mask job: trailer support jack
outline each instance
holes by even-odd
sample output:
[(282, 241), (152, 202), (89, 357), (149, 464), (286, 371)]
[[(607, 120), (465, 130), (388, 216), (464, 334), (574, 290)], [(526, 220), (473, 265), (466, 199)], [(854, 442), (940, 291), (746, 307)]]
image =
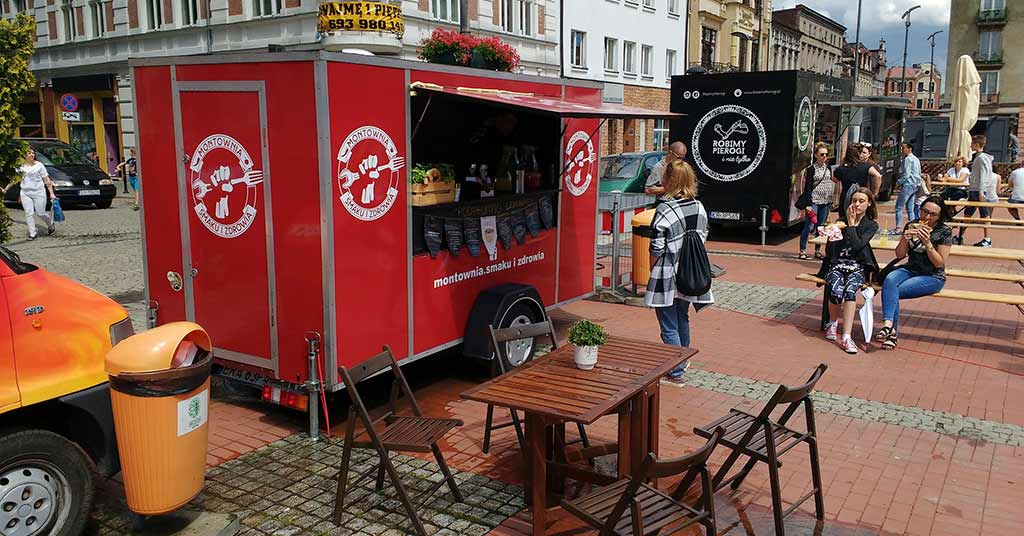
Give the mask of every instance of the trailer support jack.
[(768, 205), (761, 205), (760, 207), (762, 219), (761, 220), (761, 226), (758, 228), (761, 232), (761, 245), (764, 246), (766, 245), (766, 233), (768, 229), (767, 221), (768, 223), (767, 211), (769, 207)]
[(310, 441), (319, 441), (319, 422), (318, 407), (320, 400), (320, 393), (322, 385), (319, 378), (318, 369), (318, 358), (320, 342), (321, 338), (319, 333), (315, 332), (307, 332), (305, 338), (307, 345), (308, 352), (307, 353), (309, 368), (308, 380), (306, 386), (309, 392), (308, 415), (309, 413), (309, 427), (308, 432)]

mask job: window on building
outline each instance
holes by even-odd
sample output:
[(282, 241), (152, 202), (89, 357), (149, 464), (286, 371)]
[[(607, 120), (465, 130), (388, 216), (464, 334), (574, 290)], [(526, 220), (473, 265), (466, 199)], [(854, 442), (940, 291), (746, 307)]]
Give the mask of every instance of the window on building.
[(653, 46), (647, 45), (642, 45), (641, 50), (641, 76), (653, 78), (653, 65), (654, 57), (653, 59), (654, 51)]
[(181, 0), (181, 15), (182, 13), (181, 24), (184, 26), (197, 24), (200, 19), (200, 0)]
[(1006, 8), (1006, 0), (981, 0), (980, 7), (980, 11), (996, 10), (1000, 10)]
[(654, 0), (643, 0), (643, 6), (646, 8), (652, 9), (652, 11), (655, 7), (654, 4)]
[(608, 71), (618, 72), (618, 39), (607, 37), (604, 40), (604, 69)]
[(77, 38), (77, 25), (74, 8), (71, 4), (71, 0), (64, 0), (61, 7), (61, 12), (63, 23), (63, 35), (64, 41), (71, 41)]
[(751, 65), (750, 69), (752, 72), (756, 72), (760, 70), (760, 43), (757, 41), (753, 41), (750, 46), (751, 48), (750, 55), (751, 53)]
[(89, 3), (89, 8), (92, 33), (92, 37), (97, 38), (102, 37), (106, 32), (104, 11), (102, 1), (96, 0)]
[(999, 92), (999, 71), (986, 71), (980, 73), (981, 82), (979, 90), (980, 94), (983, 95), (982, 102), (987, 101), (984, 96), (997, 95)]
[(431, 8), (432, 14), (435, 19), (456, 23), (460, 21), (460, 0), (431, 0)]
[(923, 81), (919, 81), (917, 91), (922, 92), (925, 90), (925, 85)]
[(636, 74), (636, 43), (632, 42), (626, 41), (623, 44), (623, 71), (627, 74)]
[(148, 29), (153, 30), (161, 28), (163, 21), (163, 16), (162, 12), (163, 2), (162, 0), (147, 0), (146, 6)]
[(14, 9), (16, 13), (26, 12), (26, 0), (14, 0)]
[(921, 108), (923, 108), (923, 99), (919, 98), (917, 99), (916, 100), (916, 107), (920, 109)]
[(571, 30), (571, 65), (575, 67), (586, 68), (586, 32), (575, 30)]
[(668, 0), (668, 13), (672, 15), (679, 15), (679, 0)]
[(701, 42), (701, 63), (703, 67), (710, 70), (714, 62), (715, 54), (715, 50), (717, 39), (717, 31), (713, 29), (705, 27), (702, 27)]
[(987, 31), (979, 33), (979, 59), (986, 60), (992, 60), (1001, 56), (1001, 32), (997, 31)]
[(282, 4), (283, 0), (253, 0), (253, 16), (260, 17), (272, 16), (276, 14), (280, 14), (282, 10)]
[(666, 77), (669, 78), (676, 74), (676, 58), (677, 54), (675, 50), (668, 49), (666, 52)]
[(522, 35), (533, 35), (536, 33), (538, 10), (534, 0), (500, 0), (500, 3), (496, 1), (501, 11), (502, 27), (506, 32)]
[(654, 121), (653, 136), (653, 150), (658, 151), (663, 151), (667, 150), (669, 142), (669, 125), (668, 120), (662, 119), (657, 119)]
[(747, 70), (747, 62), (748, 48), (746, 39), (740, 38), (738, 36), (738, 69), (742, 72)]

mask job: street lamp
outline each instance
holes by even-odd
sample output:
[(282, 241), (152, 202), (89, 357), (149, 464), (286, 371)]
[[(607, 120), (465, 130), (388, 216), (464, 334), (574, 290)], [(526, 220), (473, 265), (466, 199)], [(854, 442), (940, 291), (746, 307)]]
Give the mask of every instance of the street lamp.
[(861, 15), (862, 0), (858, 0), (857, 18), (856, 27), (854, 49), (854, 57), (853, 55), (854, 62), (852, 74), (853, 84), (853, 95), (856, 96), (856, 90), (859, 73), (859, 57), (860, 37)]
[(903, 55), (903, 65), (901, 75), (901, 85), (900, 96), (904, 98), (905, 92), (906, 66), (907, 60), (907, 49), (908, 45), (909, 29), (911, 25), (910, 15), (913, 11), (922, 7), (923, 6), (918, 5), (910, 8), (901, 15), (901, 19), (905, 19), (905, 39)]
[(934, 64), (934, 58), (935, 36), (943, 32), (943, 30), (937, 30), (926, 38), (930, 41), (931, 51), (930, 69), (929, 80), (929, 100), (932, 108), (936, 108), (934, 98), (935, 83), (933, 75), (935, 67)]

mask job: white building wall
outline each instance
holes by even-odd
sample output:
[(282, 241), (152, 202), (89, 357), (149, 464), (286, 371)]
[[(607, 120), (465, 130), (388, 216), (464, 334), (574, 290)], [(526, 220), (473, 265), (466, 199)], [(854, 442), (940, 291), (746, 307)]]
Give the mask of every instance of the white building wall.
[[(674, 13), (669, 12), (670, 0), (649, 0), (629, 0), (563, 0), (564, 17), (562, 21), (562, 59), (564, 76), (610, 83), (666, 88), (670, 86), (666, 58), (668, 49), (675, 51), (674, 74), (684, 74), (687, 63), (687, 0), (673, 2), (678, 6)], [(573, 65), (573, 45), (571, 38), (573, 30), (586, 32), (586, 65), (582, 67)], [(635, 74), (625, 73), (623, 57), (626, 42), (635, 43)], [(605, 37), (616, 39), (616, 59), (614, 69), (605, 69)], [(641, 58), (644, 45), (653, 47), (652, 73), (646, 77), (642, 72)]]

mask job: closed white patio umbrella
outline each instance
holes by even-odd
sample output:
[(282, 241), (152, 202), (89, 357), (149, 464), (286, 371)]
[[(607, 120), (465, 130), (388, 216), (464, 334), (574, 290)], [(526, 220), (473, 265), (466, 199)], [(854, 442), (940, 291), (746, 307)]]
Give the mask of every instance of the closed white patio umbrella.
[(979, 88), (981, 79), (971, 57), (963, 54), (958, 60), (951, 90), (952, 94), (950, 125), (950, 132), (946, 150), (947, 159), (951, 160), (958, 156), (970, 157), (970, 129), (977, 123), (980, 100)]

